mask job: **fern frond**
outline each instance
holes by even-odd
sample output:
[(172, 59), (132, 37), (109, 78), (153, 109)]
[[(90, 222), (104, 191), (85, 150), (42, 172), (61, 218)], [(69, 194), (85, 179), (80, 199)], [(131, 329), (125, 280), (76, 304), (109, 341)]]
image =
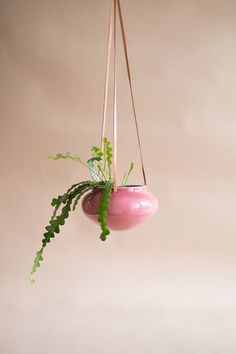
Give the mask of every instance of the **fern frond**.
[(83, 190), (80, 194), (78, 194), (74, 200), (72, 208), (73, 212), (74, 211), (78, 203), (82, 196), (90, 190), (95, 188), (101, 185), (101, 183), (96, 183), (98, 184), (93, 183), (95, 184), (89, 186)]
[(90, 173), (90, 175), (92, 179), (93, 180), (97, 182), (102, 180), (96, 171), (94, 163), (96, 161), (98, 164), (98, 161), (101, 161), (101, 157), (94, 157), (90, 158), (87, 162), (87, 165), (89, 169)]
[(125, 172), (122, 183), (122, 186), (126, 186), (127, 184), (128, 177), (129, 177), (131, 173), (134, 168), (134, 164), (135, 163), (131, 162), (130, 167), (128, 173)]
[(68, 158), (74, 160), (72, 161), (81, 162), (81, 160), (80, 156), (76, 155), (74, 156), (69, 153), (71, 152), (67, 152), (65, 153), (57, 153), (56, 155), (52, 156), (50, 155), (48, 158), (48, 159), (53, 160), (64, 159)]
[[(59, 197), (52, 200), (52, 204), (55, 208), (51, 219), (48, 226), (45, 227), (46, 231), (43, 236), (42, 244), (42, 248), (37, 252), (34, 260), (30, 277), (31, 283), (34, 283), (33, 275), (40, 266), (40, 263), (43, 259), (43, 253), (46, 246), (51, 240), (53, 238), (60, 232), (60, 227), (65, 224), (65, 220), (69, 217), (69, 214), (71, 210), (71, 205), (74, 199), (82, 196), (86, 192), (91, 189), (93, 189), (96, 183), (91, 181), (85, 181), (71, 187), (68, 190), (64, 195)], [(64, 206), (61, 210), (61, 213), (57, 216), (55, 216), (57, 211), (64, 202)]]
[(73, 184), (61, 197), (60, 194), (57, 198), (53, 198), (51, 204), (53, 206), (55, 206), (54, 212), (53, 213), (52, 218), (53, 220), (56, 216), (58, 210), (61, 206), (61, 205), (66, 203), (69, 197), (69, 193), (76, 187), (80, 185), (86, 183), (84, 182), (79, 182), (81, 183)]
[(104, 155), (102, 150), (98, 147), (97, 146), (93, 146), (91, 150), (92, 154), (93, 157), (97, 157), (100, 158)]
[(35, 278), (34, 280), (33, 276), (36, 271), (39, 266), (40, 268), (40, 262), (43, 261), (42, 252), (43, 254), (43, 248), (40, 248), (42, 249), (36, 252), (36, 254), (33, 265), (32, 270), (30, 276), (30, 281), (33, 285), (35, 282)]
[[(57, 153), (57, 154), (53, 156), (49, 156), (48, 159), (53, 160), (65, 159), (67, 158), (71, 159), (76, 162), (78, 162), (89, 169), (90, 173), (93, 177), (94, 180), (101, 181), (102, 179), (93, 167), (91, 167), (89, 163), (85, 163), (81, 160), (80, 156), (76, 155), (74, 156), (72, 155), (68, 152), (64, 153)], [(96, 179), (94, 178), (95, 176), (96, 174)]]
[(109, 236), (110, 232), (108, 228), (107, 227), (107, 210), (109, 209), (110, 201), (110, 196), (112, 191), (113, 185), (114, 184), (110, 182), (106, 182), (104, 186), (104, 189), (101, 195), (100, 202), (99, 201), (98, 216), (99, 214), (98, 220), (100, 224), (102, 232), (101, 233), (100, 237), (102, 241), (105, 241), (108, 234)]
[(111, 169), (112, 165), (112, 158), (113, 154), (112, 153), (112, 149), (110, 141), (105, 137), (104, 138), (104, 149), (105, 161), (107, 162), (108, 168), (109, 180), (110, 182), (112, 178), (111, 174), (112, 168)]

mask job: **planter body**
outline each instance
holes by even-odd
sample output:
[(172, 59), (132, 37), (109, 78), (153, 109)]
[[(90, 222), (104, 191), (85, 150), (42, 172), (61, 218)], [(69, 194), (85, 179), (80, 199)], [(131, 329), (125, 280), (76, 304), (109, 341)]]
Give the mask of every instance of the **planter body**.
[[(108, 210), (107, 224), (110, 229), (117, 230), (123, 230), (131, 228), (154, 215), (158, 208), (158, 202), (155, 196), (147, 190), (147, 186), (128, 186), (126, 187), (118, 187), (117, 191), (111, 193), (110, 206)], [(102, 191), (102, 189), (96, 189), (84, 197), (82, 203), (82, 209), (86, 216), (98, 224), (98, 217), (97, 212)]]

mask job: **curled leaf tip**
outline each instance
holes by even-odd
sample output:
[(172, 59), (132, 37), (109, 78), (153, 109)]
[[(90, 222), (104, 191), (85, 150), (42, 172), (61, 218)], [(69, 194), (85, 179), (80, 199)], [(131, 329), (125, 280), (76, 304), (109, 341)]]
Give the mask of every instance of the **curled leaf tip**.
[(33, 276), (30, 276), (30, 282), (33, 286), (34, 285), (36, 281), (34, 281), (36, 280), (31, 277)]

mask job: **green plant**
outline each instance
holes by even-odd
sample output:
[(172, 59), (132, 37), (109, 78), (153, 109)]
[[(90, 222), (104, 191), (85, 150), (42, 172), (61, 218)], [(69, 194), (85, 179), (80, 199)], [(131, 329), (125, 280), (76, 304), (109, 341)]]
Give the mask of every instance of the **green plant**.
[[(65, 224), (66, 219), (68, 218), (71, 211), (75, 209), (81, 197), (87, 192), (96, 188), (103, 188), (97, 213), (101, 229), (100, 240), (105, 241), (110, 232), (107, 226), (107, 210), (109, 209), (110, 197), (113, 188), (112, 173), (112, 149), (110, 141), (104, 137), (102, 150), (96, 146), (93, 146), (91, 150), (92, 156), (85, 164), (78, 155), (73, 156), (69, 152), (63, 153), (59, 153), (54, 156), (49, 156), (50, 160), (70, 159), (87, 167), (91, 176), (91, 180), (80, 182), (72, 185), (64, 194), (60, 195), (56, 198), (53, 198), (51, 204), (54, 208), (52, 216), (48, 224), (45, 229), (43, 236), (41, 249), (37, 251), (35, 257), (30, 275), (31, 284), (35, 282), (34, 275), (43, 260), (43, 256), (44, 250), (47, 245), (60, 231), (61, 226)], [(129, 171), (124, 176), (122, 185), (126, 186), (128, 178), (135, 165), (131, 163)]]

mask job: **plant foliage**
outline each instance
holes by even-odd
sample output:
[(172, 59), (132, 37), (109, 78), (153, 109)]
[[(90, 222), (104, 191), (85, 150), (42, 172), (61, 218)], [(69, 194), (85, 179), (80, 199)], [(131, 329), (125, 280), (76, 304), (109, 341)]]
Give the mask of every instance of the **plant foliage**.
[[(85, 164), (78, 155), (72, 155), (68, 152), (62, 153), (58, 153), (54, 156), (49, 156), (50, 160), (71, 159), (87, 167), (89, 171), (92, 180), (85, 181), (74, 184), (63, 194), (51, 200), (51, 206), (54, 208), (51, 219), (45, 229), (43, 236), (41, 248), (36, 253), (36, 254), (30, 275), (31, 284), (35, 282), (34, 275), (43, 260), (44, 251), (48, 243), (60, 233), (61, 226), (63, 226), (71, 211), (75, 209), (81, 197), (90, 190), (97, 188), (103, 188), (97, 213), (99, 222), (101, 227), (101, 240), (105, 241), (110, 232), (107, 226), (107, 214), (110, 203), (110, 197), (113, 189), (112, 172), (112, 149), (110, 141), (106, 138), (104, 138), (103, 145), (103, 149), (93, 146), (91, 150), (92, 156)], [(133, 163), (131, 163), (129, 171), (125, 175), (123, 179), (123, 185), (126, 185), (128, 177), (133, 169)]]
[(105, 241), (108, 234), (109, 236), (110, 232), (108, 228), (107, 227), (107, 212), (109, 208), (110, 202), (110, 196), (112, 191), (113, 185), (113, 183), (109, 182), (108, 182), (104, 185), (104, 189), (101, 196), (99, 205), (98, 212), (97, 212), (99, 216), (98, 220), (100, 224), (102, 232), (101, 233), (100, 237), (102, 241)]
[(126, 186), (127, 184), (128, 177), (129, 177), (131, 173), (134, 168), (134, 164), (135, 163), (131, 162), (130, 167), (128, 173), (125, 172), (122, 183), (122, 186)]

